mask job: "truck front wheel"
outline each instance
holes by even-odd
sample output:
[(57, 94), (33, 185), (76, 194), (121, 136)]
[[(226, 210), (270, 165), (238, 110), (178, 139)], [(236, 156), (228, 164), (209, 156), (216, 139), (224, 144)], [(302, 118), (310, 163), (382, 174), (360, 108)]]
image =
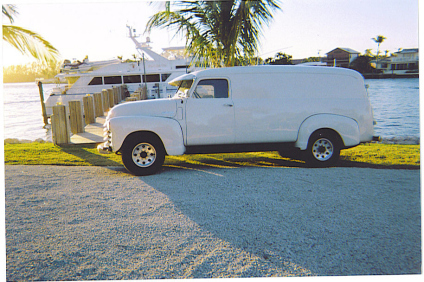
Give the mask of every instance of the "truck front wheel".
[(305, 160), (308, 165), (312, 167), (327, 167), (332, 166), (336, 164), (339, 158), (340, 154), (340, 150), (342, 142), (338, 134), (332, 131), (328, 130), (323, 130), (313, 133), (311, 136), (308, 143), (308, 147), (305, 153)]
[(148, 175), (156, 173), (163, 165), (165, 158), (165, 150), (161, 141), (156, 135), (149, 133), (136, 133), (127, 137), (124, 143), (121, 151), (122, 153), (122, 161), (126, 169), (135, 175), (140, 176)]

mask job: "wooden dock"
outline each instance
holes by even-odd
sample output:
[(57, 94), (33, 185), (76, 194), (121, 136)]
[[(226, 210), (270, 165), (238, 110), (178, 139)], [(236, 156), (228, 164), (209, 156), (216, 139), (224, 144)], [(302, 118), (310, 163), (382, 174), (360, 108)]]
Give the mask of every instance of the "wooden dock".
[(101, 116), (96, 118), (95, 123), (92, 123), (85, 126), (84, 129), (85, 132), (74, 134), (70, 137), (70, 144), (89, 144), (100, 143), (104, 142), (103, 137), (103, 125), (105, 121), (106, 117), (105, 116)]
[(109, 109), (121, 103), (138, 101), (147, 99), (147, 87), (144, 85), (131, 94), (127, 90), (125, 85), (120, 86), (107, 89), (103, 89), (101, 93), (88, 94), (80, 100), (69, 101), (69, 105), (58, 104), (52, 107), (53, 113), (51, 117), (52, 131), (53, 144), (91, 144), (104, 142), (103, 130), (103, 126), (105, 122), (107, 113)]

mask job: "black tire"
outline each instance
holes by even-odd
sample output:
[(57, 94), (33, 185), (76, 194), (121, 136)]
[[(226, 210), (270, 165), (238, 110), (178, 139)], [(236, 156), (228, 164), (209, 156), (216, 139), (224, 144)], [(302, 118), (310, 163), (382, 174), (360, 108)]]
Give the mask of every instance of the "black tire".
[(161, 140), (154, 134), (146, 132), (147, 133), (134, 133), (126, 138), (121, 150), (122, 157), (122, 161), (126, 169), (133, 174), (139, 176), (149, 175), (154, 174), (160, 170), (165, 160), (165, 150)]
[(308, 145), (304, 158), (308, 166), (313, 167), (327, 167), (334, 166), (337, 162), (340, 156), (340, 152), (342, 145), (341, 139), (337, 133), (333, 131), (329, 130), (321, 130), (313, 133), (309, 138)]

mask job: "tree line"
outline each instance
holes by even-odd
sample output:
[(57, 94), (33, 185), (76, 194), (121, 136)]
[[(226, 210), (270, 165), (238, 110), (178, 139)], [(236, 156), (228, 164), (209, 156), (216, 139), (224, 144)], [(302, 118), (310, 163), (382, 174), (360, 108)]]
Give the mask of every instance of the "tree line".
[(53, 79), (59, 72), (60, 62), (52, 62), (45, 64), (38, 62), (33, 62), (23, 65), (14, 65), (6, 67), (3, 67), (3, 82), (6, 83), (30, 82), (34, 82), (37, 79)]

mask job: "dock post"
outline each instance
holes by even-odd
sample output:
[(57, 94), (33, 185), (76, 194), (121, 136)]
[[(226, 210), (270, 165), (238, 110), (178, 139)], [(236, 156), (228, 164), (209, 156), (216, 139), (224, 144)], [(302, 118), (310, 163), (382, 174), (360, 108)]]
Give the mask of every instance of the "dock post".
[(93, 94), (95, 107), (95, 117), (99, 117), (104, 115), (103, 105), (102, 100), (102, 94), (100, 93), (95, 93)]
[(161, 97), (160, 92), (160, 84), (159, 83), (155, 83), (155, 86), (157, 90), (157, 97), (155, 98), (160, 98)]
[(120, 101), (118, 95), (118, 88), (116, 87), (111, 88), (113, 89), (114, 100), (114, 104), (116, 105), (119, 104)]
[(122, 85), (123, 99), (124, 99), (131, 96), (130, 95), (130, 94), (128, 90), (128, 86), (125, 84)]
[(88, 94), (87, 95), (83, 97), (83, 105), (85, 118), (85, 122), (86, 124), (90, 124), (95, 122), (94, 111), (94, 105), (93, 96)]
[(42, 82), (40, 81), (38, 81), (38, 85), (40, 98), (42, 109), (43, 120), (45, 127), (48, 123), (48, 120), (46, 112), (46, 109), (44, 101), (44, 96)]
[(65, 105), (55, 105), (57, 106), (53, 106), (52, 111), (53, 109), (53, 114), (51, 118), (52, 124), (52, 137), (54, 144), (58, 145), (59, 144), (68, 144), (70, 141), (70, 135), (68, 131), (66, 109)]
[(103, 89), (101, 93), (102, 93), (102, 99), (104, 112), (107, 112), (109, 108), (109, 98), (108, 91), (105, 89)]
[(147, 86), (145, 83), (142, 87), (141, 98), (140, 96), (141, 100), (146, 100), (147, 98)]
[(120, 89), (121, 97), (122, 100), (125, 100), (126, 96), (125, 98), (125, 93), (124, 88), (125, 90), (125, 85), (121, 85)]
[(135, 98), (136, 101), (141, 100), (141, 95), (140, 91), (136, 91), (134, 92), (130, 95), (131, 96), (126, 98), (126, 99)]
[(114, 97), (113, 90), (112, 88), (108, 88), (107, 90), (109, 98), (109, 108), (111, 108), (115, 105), (114, 102)]
[(69, 107), (70, 121), (71, 133), (75, 134), (84, 132), (83, 116), (82, 114), (81, 101), (69, 101)]
[(122, 95), (122, 85), (121, 85), (117, 87), (118, 97), (119, 101), (125, 100), (124, 99)]

